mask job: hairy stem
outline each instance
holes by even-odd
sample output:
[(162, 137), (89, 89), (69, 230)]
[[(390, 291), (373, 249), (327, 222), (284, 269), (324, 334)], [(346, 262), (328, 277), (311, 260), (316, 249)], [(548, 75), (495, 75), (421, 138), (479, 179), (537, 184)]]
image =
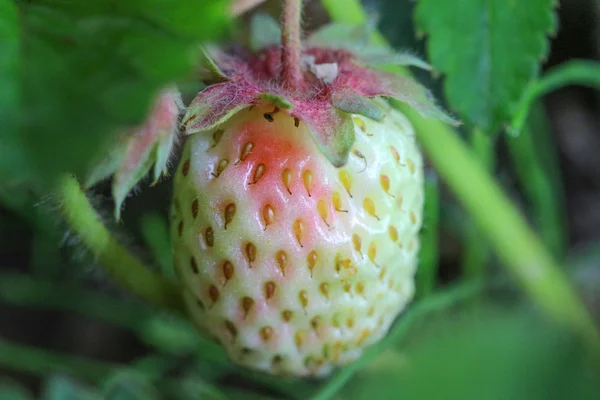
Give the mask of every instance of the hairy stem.
[[(569, 325), (585, 339), (596, 354), (600, 354), (600, 333), (584, 304), (572, 287), (561, 269), (495, 181), (476, 160), (455, 131), (439, 121), (421, 117), (415, 110), (399, 102), (393, 102), (395, 106), (406, 114), (415, 127), (418, 139), (429, 158), (455, 195), (458, 200), (474, 220), (507, 269), (537, 305), (551, 317), (560, 322)], [(323, 4), (333, 20), (348, 24), (366, 24), (366, 15), (358, 0), (322, 0)], [(381, 35), (375, 35), (374, 40), (382, 44), (386, 43)], [(406, 69), (398, 69), (398, 72), (406, 73)]]
[(301, 38), (301, 22), (302, 0), (284, 0), (282, 16), (282, 79), (283, 83), (291, 89), (295, 89), (300, 87), (303, 81), (303, 76), (301, 64), (302, 49)]
[(67, 222), (85, 245), (98, 259), (107, 273), (129, 292), (152, 305), (178, 311), (183, 311), (183, 303), (178, 286), (148, 268), (138, 259), (134, 256), (111, 235), (92, 206), (76, 179), (70, 176), (64, 176), (59, 183), (59, 191), (62, 202), (62, 211)]

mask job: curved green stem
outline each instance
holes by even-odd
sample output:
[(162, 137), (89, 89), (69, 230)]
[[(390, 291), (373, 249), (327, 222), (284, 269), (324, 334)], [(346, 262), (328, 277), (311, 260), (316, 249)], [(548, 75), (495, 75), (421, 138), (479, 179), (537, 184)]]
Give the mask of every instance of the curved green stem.
[[(535, 303), (550, 316), (556, 320), (573, 327), (590, 345), (596, 353), (600, 355), (600, 333), (584, 304), (578, 296), (561, 270), (519, 213), (494, 180), (477, 161), (456, 132), (446, 125), (437, 120), (425, 119), (411, 108), (398, 102), (393, 102), (395, 106), (406, 114), (415, 127), (419, 141), (429, 158), (462, 205), (468, 212), (497, 253), (503, 264), (513, 275)], [(366, 16), (358, 0), (323, 0), (323, 4), (335, 21), (350, 24), (365, 24)], [(373, 40), (383, 41), (380, 36)]]
[(108, 274), (129, 292), (152, 305), (178, 311), (183, 311), (183, 302), (178, 286), (145, 266), (111, 235), (92, 206), (76, 179), (66, 175), (60, 180), (59, 190), (62, 200), (62, 211), (68, 223), (85, 245), (98, 259)]
[(515, 135), (519, 133), (525, 124), (530, 110), (534, 103), (541, 97), (562, 87), (570, 85), (579, 85), (593, 87), (600, 89), (600, 62), (588, 60), (573, 60), (557, 66), (549, 70), (538, 80), (531, 83), (526, 90), (521, 101), (521, 103), (511, 123), (509, 131)]

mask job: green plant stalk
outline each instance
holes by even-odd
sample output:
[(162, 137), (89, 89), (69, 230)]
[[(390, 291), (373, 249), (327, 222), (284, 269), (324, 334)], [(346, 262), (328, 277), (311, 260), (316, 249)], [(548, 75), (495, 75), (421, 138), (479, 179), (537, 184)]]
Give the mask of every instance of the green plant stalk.
[(36, 375), (46, 375), (57, 372), (65, 372), (86, 380), (92, 382), (98, 383), (116, 369), (119, 365), (100, 361), (87, 359), (38, 348), (17, 344), (0, 338), (0, 365), (8, 368), (12, 370), (24, 372)]
[(178, 286), (145, 266), (113, 237), (104, 225), (75, 178), (68, 176), (63, 176), (60, 181), (58, 190), (62, 199), (61, 209), (68, 224), (79, 237), (83, 243), (98, 259), (107, 273), (125, 289), (129, 292), (152, 305), (176, 311), (183, 312), (183, 301)]
[(419, 265), (416, 276), (416, 294), (417, 298), (421, 299), (431, 294), (435, 287), (439, 261), (439, 245), (438, 241), (440, 212), (440, 202), (439, 183), (436, 174), (433, 173), (426, 175), (424, 189), (425, 189), (424, 220), (420, 238), (421, 244)]
[(537, 100), (543, 96), (562, 87), (573, 85), (581, 85), (600, 89), (600, 62), (588, 60), (572, 60), (548, 70), (540, 79), (531, 83), (527, 88), (524, 94), (519, 107), (511, 123), (509, 131), (514, 134), (518, 134), (525, 124), (530, 110)]
[[(598, 329), (585, 306), (572, 287), (566, 277), (523, 218), (493, 179), (478, 162), (456, 133), (448, 126), (436, 120), (425, 119), (410, 107), (398, 102), (392, 102), (396, 107), (407, 115), (415, 127), (418, 139), (429, 158), (462, 205), (474, 220), (505, 266), (537, 305), (551, 317), (560, 322), (569, 325), (582, 336), (596, 353), (600, 355), (600, 334)], [(358, 0), (321, 0), (334, 21), (349, 24), (365, 24), (366, 16)], [(377, 35), (373, 40), (383, 44), (381, 37)]]
[(413, 110), (403, 105), (396, 104), (409, 117), (415, 126), (419, 140), (430, 159), (462, 205), (466, 209), (496, 252), (503, 264), (522, 286), (534, 302), (551, 317), (572, 327), (579, 332), (600, 355), (600, 335), (596, 326), (587, 309), (570, 284), (567, 278), (519, 212), (489, 174), (482, 168), (458, 136), (447, 127), (436, 121), (423, 119)]
[[(532, 211), (533, 221), (539, 231), (543, 241), (557, 259), (564, 259), (566, 246), (564, 205), (562, 191), (562, 183), (560, 179), (556, 157), (548, 156), (556, 153), (549, 128), (545, 123), (545, 116), (540, 104), (533, 107), (528, 123), (518, 136), (507, 137), (507, 142), (512, 164)], [(545, 161), (541, 155), (547, 155)]]
[[(479, 227), (470, 221), (466, 225), (464, 235), (464, 250), (462, 262), (462, 271), (467, 278), (477, 278), (484, 275), (490, 262), (491, 252), (486, 239), (482, 236)], [(469, 136), (473, 153), (482, 168), (489, 173), (493, 172), (496, 162), (494, 140), (491, 136), (475, 128)]]

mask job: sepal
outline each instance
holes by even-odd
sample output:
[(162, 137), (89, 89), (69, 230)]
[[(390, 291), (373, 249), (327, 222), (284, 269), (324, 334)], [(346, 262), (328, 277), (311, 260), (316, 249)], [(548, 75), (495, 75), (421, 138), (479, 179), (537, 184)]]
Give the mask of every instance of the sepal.
[(339, 167), (344, 166), (347, 162), (349, 154), (354, 144), (355, 140), (354, 124), (349, 114), (336, 109), (328, 102), (311, 103), (311, 104), (300, 102), (295, 104), (293, 115), (306, 124), (318, 148), (328, 159), (335, 167)]
[(212, 129), (225, 122), (237, 112), (253, 104), (259, 93), (257, 89), (247, 85), (245, 86), (238, 85), (232, 82), (226, 82), (210, 86), (199, 93), (189, 106), (182, 123), (185, 128), (185, 133), (188, 135)]
[(166, 172), (169, 159), (174, 144), (178, 136), (178, 124), (179, 112), (182, 107), (181, 94), (174, 88), (169, 88), (164, 90), (158, 95), (148, 116), (143, 124), (135, 128), (127, 130), (120, 135), (118, 143), (112, 149), (102, 160), (93, 166), (85, 181), (85, 186), (90, 187), (114, 174), (112, 189), (115, 205), (115, 218), (119, 220), (121, 207), (127, 195), (131, 190), (150, 170), (154, 164), (153, 179), (154, 184)]

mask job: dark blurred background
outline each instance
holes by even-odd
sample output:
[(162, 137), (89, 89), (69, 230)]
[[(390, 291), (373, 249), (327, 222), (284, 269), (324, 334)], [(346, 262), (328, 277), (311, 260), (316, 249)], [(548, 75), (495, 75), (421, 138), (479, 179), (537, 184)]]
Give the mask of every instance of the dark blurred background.
[[(572, 256), (600, 247), (600, 95), (595, 90), (571, 86), (546, 96), (543, 104), (549, 123), (550, 140), (557, 150), (565, 213), (569, 252)], [(57, 219), (55, 199), (49, 196), (36, 202), (35, 207), (0, 205), (0, 272), (45, 269), (48, 278), (76, 281), (84, 277), (91, 287), (98, 288), (117, 297), (126, 296), (108, 282), (90, 257)], [(108, 361), (128, 362), (144, 355), (148, 348), (130, 333), (102, 322), (66, 313), (0, 304), (0, 336), (20, 342)], [(551, 55), (544, 65), (545, 69), (575, 58), (600, 60), (600, 0), (566, 0), (560, 2), (558, 34), (553, 38)], [(155, 186), (142, 185), (136, 194), (126, 201), (123, 223), (113, 226), (118, 235), (142, 257), (152, 263), (151, 255), (146, 252), (139, 231), (145, 214), (154, 211), (166, 219), (170, 192), (170, 180)], [(412, 2), (406, 0), (363, 0), (368, 9), (380, 18), (380, 29), (395, 46), (424, 54), (423, 43), (415, 37), (411, 19)], [(458, 235), (465, 216), (446, 193), (442, 206), (440, 275), (447, 284), (460, 275), (461, 246)], [(523, 204), (523, 189), (517, 185), (505, 155), (506, 145), (499, 142), (499, 163), (495, 174), (518, 203)], [(106, 214), (106, 220), (110, 221), (112, 202), (108, 195), (109, 183), (94, 191), (93, 198), (96, 206)], [(307, 1), (307, 27), (318, 26), (327, 20), (317, 0)], [(35, 388), (40, 380), (30, 375), (5, 371), (0, 368), (0, 375), (11, 376)], [(262, 8), (273, 11), (277, 9), (277, 1), (268, 1)], [(600, 266), (600, 258), (592, 258), (592, 262)], [(15, 193), (15, 198), (28, 195), (23, 193)], [(595, 278), (600, 280), (600, 271)]]

